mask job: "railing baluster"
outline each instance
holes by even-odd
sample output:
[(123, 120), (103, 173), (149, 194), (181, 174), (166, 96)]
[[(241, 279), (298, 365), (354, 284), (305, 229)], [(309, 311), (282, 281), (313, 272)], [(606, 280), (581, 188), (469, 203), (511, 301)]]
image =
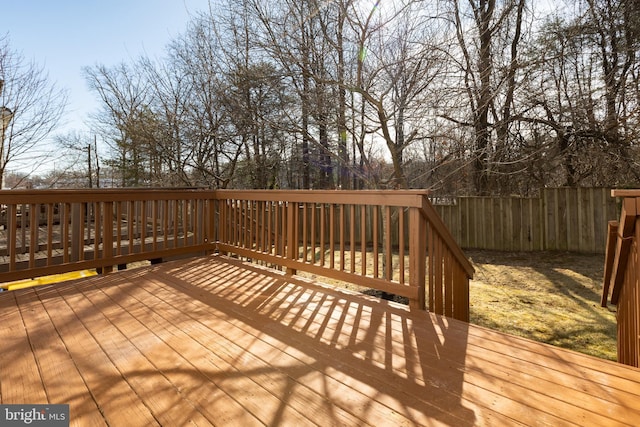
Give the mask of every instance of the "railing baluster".
[(398, 281), (403, 284), (405, 283), (405, 223), (404, 210), (401, 206), (397, 208), (398, 216), (398, 269), (397, 269), (399, 276)]
[(190, 208), (189, 210), (190, 200), (183, 200), (181, 203), (182, 207), (183, 225), (182, 227), (183, 231), (183, 247), (188, 246), (189, 229), (190, 225), (189, 216)]
[(442, 241), (439, 236), (435, 236), (434, 247), (434, 259), (435, 267), (434, 271), (435, 287), (435, 304), (437, 313), (443, 313), (443, 269), (442, 246)]
[(281, 242), (282, 238), (281, 229), (281, 221), (280, 219), (281, 215), (280, 211), (281, 207), (280, 203), (274, 202), (274, 219), (273, 217), (274, 223), (273, 228), (274, 236), (274, 255), (278, 256), (282, 255), (281, 248)]
[(350, 238), (349, 246), (350, 248), (350, 272), (355, 274), (356, 268), (356, 237), (355, 239), (356, 231), (356, 220), (355, 216), (356, 208), (355, 204), (351, 204), (349, 212), (350, 212), (349, 224)]
[[(39, 206), (33, 203), (29, 205), (29, 213), (30, 211), (29, 222), (30, 231), (29, 240), (29, 268), (35, 268), (35, 255), (39, 248), (38, 231), (39, 225)], [(36, 211), (36, 206), (38, 206), (38, 208)]]
[(169, 207), (169, 200), (162, 200), (162, 231), (161, 235), (162, 239), (162, 244), (161, 246), (163, 250), (169, 250), (169, 226), (170, 222)]
[(46, 266), (52, 265), (53, 245), (53, 239), (54, 217), (54, 204), (50, 203), (46, 205), (47, 215), (46, 223), (47, 225), (47, 234), (46, 257)]
[(329, 235), (329, 266), (330, 270), (335, 268), (335, 231), (336, 227), (335, 222), (335, 205), (330, 203), (329, 209), (330, 207), (329, 216), (329, 231), (328, 229)]
[(453, 314), (453, 280), (452, 273), (451, 256), (450, 252), (443, 246), (443, 269), (444, 267), (443, 275), (444, 297), (444, 312), (445, 316), (451, 317)]
[(152, 207), (152, 249), (154, 252), (158, 250), (158, 231), (159, 201), (154, 199)]
[(320, 206), (320, 249), (319, 247), (320, 255), (320, 266), (324, 268), (325, 262), (325, 252), (327, 229), (327, 203), (321, 203)]
[(311, 216), (310, 233), (310, 257), (311, 255), (310, 263), (313, 264), (316, 262), (316, 255), (317, 233), (317, 208), (315, 203), (311, 203), (310, 206), (311, 206), (310, 211)]
[[(299, 219), (297, 203), (289, 202), (287, 206), (285, 223), (282, 225), (284, 230), (284, 224), (287, 224), (286, 230), (287, 242), (286, 257), (290, 260), (296, 260), (298, 257), (298, 239)], [(296, 270), (290, 267), (287, 267), (287, 274), (295, 274)]]
[(267, 208), (267, 253), (271, 255), (275, 255), (274, 250), (273, 252), (274, 245), (273, 216), (273, 202), (268, 201), (266, 206)]
[(70, 237), (71, 207), (71, 203), (64, 203), (64, 223), (62, 236), (63, 246), (63, 262), (68, 264), (69, 260), (72, 242)]
[[(124, 202), (120, 201), (115, 202), (116, 208), (115, 228), (116, 238), (116, 255), (122, 255), (122, 235), (123, 207), (123, 203)], [(104, 232), (106, 233), (107, 231), (105, 228)], [(106, 227), (106, 220), (105, 225)]]
[(391, 211), (391, 207), (387, 205), (385, 208), (385, 219), (384, 224), (385, 230), (384, 234), (385, 238), (385, 245), (384, 249), (385, 265), (384, 278), (388, 280), (393, 280), (393, 274), (392, 270), (393, 266), (392, 259), (392, 241), (393, 231), (391, 227), (392, 222)]
[(367, 273), (367, 253), (366, 248), (367, 248), (366, 225), (367, 224), (366, 217), (367, 205), (361, 205), (360, 214), (361, 215), (360, 222), (361, 227), (360, 231), (361, 253), (361, 275), (366, 277)]
[(428, 266), (427, 270), (428, 274), (428, 283), (427, 283), (429, 303), (429, 311), (436, 311), (435, 294), (435, 267), (436, 263), (435, 256), (435, 234), (432, 226), (429, 221), (427, 224), (427, 238), (428, 242), (427, 247), (427, 256)]
[(179, 200), (172, 199), (171, 201), (173, 205), (173, 219), (172, 223), (173, 225), (172, 248), (178, 248), (180, 221)]
[(307, 235), (309, 231), (308, 228), (308, 207), (307, 203), (303, 203), (302, 222), (302, 235), (303, 233), (302, 240), (302, 262), (308, 262), (308, 239)]
[(374, 278), (379, 278), (379, 206), (373, 206), (373, 219), (372, 223), (373, 231), (373, 266)]
[(27, 251), (27, 236), (26, 238), (27, 221), (28, 215), (27, 204), (22, 204), (20, 210), (21, 208), (20, 224), (21, 222), (21, 248), (20, 253), (24, 255)]
[(340, 203), (339, 208), (339, 267), (340, 271), (345, 271), (345, 238), (346, 218), (345, 205)]
[(94, 235), (93, 248), (94, 254), (93, 259), (98, 260), (101, 258), (100, 253), (100, 249), (102, 241), (102, 234), (101, 232), (104, 226), (103, 222), (104, 218), (105, 203), (96, 202), (92, 205), (94, 206), (93, 211)]
[(16, 248), (17, 232), (17, 205), (13, 204), (9, 204), (7, 207), (7, 221), (8, 225), (7, 234), (8, 244), (9, 266), (9, 271), (16, 271), (17, 246)]
[(261, 252), (265, 252), (266, 247), (265, 242), (266, 233), (265, 208), (265, 203), (267, 202), (261, 201), (256, 201), (257, 225), (257, 232), (256, 250)]

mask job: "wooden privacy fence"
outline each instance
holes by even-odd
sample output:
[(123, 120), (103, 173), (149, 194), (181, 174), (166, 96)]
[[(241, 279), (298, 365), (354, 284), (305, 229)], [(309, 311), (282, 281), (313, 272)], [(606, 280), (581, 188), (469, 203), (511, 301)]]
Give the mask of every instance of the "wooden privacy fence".
[(604, 253), (607, 237), (607, 223), (617, 217), (616, 200), (610, 197), (610, 190), (602, 188), (545, 188), (540, 191), (540, 197), (457, 197), (434, 201), (436, 209), (456, 240), (462, 248), (514, 251), (540, 251), (547, 250), (570, 251), (589, 253)]
[(640, 240), (640, 190), (612, 190), (612, 197), (623, 197), (620, 217), (619, 221), (610, 221), (609, 226), (608, 239), (606, 247), (605, 266), (601, 304), (604, 308), (609, 302), (617, 306), (616, 314), (617, 320), (617, 354), (619, 362), (636, 367), (640, 366), (640, 252), (638, 247)]
[(141, 260), (153, 260), (176, 256), (201, 254), (217, 250), (283, 267), (292, 274), (299, 270), (406, 297), (412, 306), (464, 320), (469, 318), (469, 280), (473, 274), (473, 268), (428, 200), (426, 191), (220, 191), (182, 190), (91, 190), (0, 191), (0, 204), (3, 211), (0, 236), (0, 283), (9, 281), (93, 268), (107, 273), (115, 266)]

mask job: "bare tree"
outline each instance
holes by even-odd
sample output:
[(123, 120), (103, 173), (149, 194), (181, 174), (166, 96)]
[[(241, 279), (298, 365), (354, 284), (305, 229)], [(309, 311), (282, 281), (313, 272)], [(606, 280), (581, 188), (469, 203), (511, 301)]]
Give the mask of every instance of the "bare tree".
[(123, 187), (132, 186), (149, 185), (149, 173), (151, 162), (149, 152), (151, 133), (155, 130), (153, 113), (149, 110), (150, 98), (148, 83), (140, 69), (123, 63), (112, 68), (102, 65), (97, 65), (93, 67), (86, 67), (84, 71), (89, 87), (98, 94), (103, 103), (102, 110), (93, 118), (97, 129), (109, 143), (115, 156), (106, 162), (112, 167), (119, 169), (121, 174), (121, 183)]
[[(428, 121), (434, 117), (432, 100), (436, 89), (435, 80), (442, 72), (442, 35), (437, 33), (439, 17), (428, 13), (429, 9), (424, 2), (414, 1), (401, 3), (379, 15), (375, 8), (365, 14), (359, 14), (351, 10), (349, 21), (356, 34), (358, 58), (355, 80), (350, 87), (364, 102), (362, 119), (366, 121), (370, 131), (381, 140), (391, 160), (393, 171), (392, 176), (377, 185), (406, 189), (409, 185), (405, 169), (407, 161), (404, 153), (413, 144), (428, 136)], [(360, 147), (360, 155), (364, 155), (364, 147)]]
[(10, 45), (8, 36), (1, 36), (0, 41), (0, 82), (4, 82), (0, 91), (0, 105), (11, 111), (11, 121), (3, 120), (2, 133), (0, 141), (0, 176), (4, 176), (9, 164), (19, 164), (32, 172), (45, 161), (50, 159), (46, 148), (39, 145), (56, 127), (60, 122), (67, 103), (67, 97), (66, 92), (58, 88), (49, 81), (44, 69), (32, 61), (26, 61), (22, 54), (12, 49)]
[(517, 117), (518, 121), (527, 123), (530, 133), (539, 140), (534, 143), (535, 151), (543, 154), (532, 156), (531, 171), (539, 185), (608, 185), (627, 184), (640, 178), (640, 167), (634, 154), (638, 130), (638, 123), (635, 112), (637, 101), (634, 97), (637, 82), (634, 71), (638, 66), (635, 50), (638, 46), (637, 19), (640, 12), (634, 2), (603, 2), (589, 1), (581, 4), (580, 13), (568, 13), (552, 17), (541, 26), (538, 38), (529, 48), (528, 60), (529, 66), (526, 96), (520, 100), (527, 105), (527, 113)]
[[(171, 43), (164, 58), (154, 61), (146, 59), (129, 66), (91, 68), (86, 75), (105, 105), (100, 118), (119, 156), (114, 163), (134, 174), (129, 181), (218, 187), (291, 188), (402, 188), (420, 186), (480, 194), (525, 192), (544, 185), (598, 185), (639, 179), (640, 157), (635, 141), (640, 133), (640, 67), (638, 61), (640, 11), (634, 1), (583, 0), (556, 22), (534, 16), (536, 4), (522, 0), (410, 0), (367, 4), (351, 0), (221, 0), (210, 10), (195, 17), (187, 31)], [(176, 177), (170, 183), (161, 178)]]
[(522, 27), (525, 9), (525, 0), (469, 0), (465, 2), (457, 0), (451, 0), (451, 15), (458, 43), (458, 49), (453, 53), (460, 56), (454, 60), (460, 67), (460, 81), (466, 101), (458, 97), (459, 104), (469, 106), (468, 114), (456, 118), (448, 117), (459, 125), (472, 128), (473, 142), (473, 166), (475, 191), (480, 194), (489, 192), (490, 186), (491, 163), (496, 152), (505, 152), (509, 127), (512, 120), (514, 97), (517, 82), (516, 74), (519, 70), (519, 49), (523, 31)]

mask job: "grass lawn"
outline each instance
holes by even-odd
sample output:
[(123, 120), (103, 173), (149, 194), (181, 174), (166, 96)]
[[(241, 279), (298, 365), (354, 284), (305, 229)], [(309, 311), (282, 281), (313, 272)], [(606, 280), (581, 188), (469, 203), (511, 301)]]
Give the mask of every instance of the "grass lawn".
[[(476, 273), (470, 284), (470, 322), (488, 328), (588, 354), (605, 359), (616, 360), (616, 330), (615, 307), (601, 308), (600, 303), (604, 263), (604, 255), (581, 254), (562, 252), (509, 252), (468, 250), (464, 253), (473, 263)], [(322, 282), (363, 292), (380, 297), (380, 292), (363, 289), (345, 282), (319, 277)], [(371, 273), (372, 255), (367, 254), (367, 270)], [(360, 271), (361, 261), (358, 257), (355, 261), (356, 271)], [(345, 266), (350, 264), (349, 253), (346, 252)], [(315, 278), (313, 274), (298, 272), (303, 276)], [(405, 299), (395, 296), (396, 301), (406, 303)], [(397, 266), (397, 254), (392, 261)], [(339, 265), (337, 257), (334, 264)], [(409, 265), (407, 257), (405, 267)]]
[(589, 354), (602, 358), (616, 360), (616, 330), (615, 307), (600, 308), (604, 259), (604, 255), (590, 255), (556, 252), (513, 253), (489, 251), (469, 251), (464, 251), (472, 261), (477, 272), (470, 285), (470, 322), (489, 328)]

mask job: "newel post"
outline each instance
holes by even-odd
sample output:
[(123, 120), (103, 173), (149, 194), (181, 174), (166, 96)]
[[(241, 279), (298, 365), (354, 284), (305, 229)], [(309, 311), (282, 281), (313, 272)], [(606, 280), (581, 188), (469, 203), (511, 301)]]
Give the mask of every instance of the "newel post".
[[(229, 222), (231, 217), (230, 213), (231, 209), (231, 200), (226, 198), (219, 198), (217, 204), (217, 222), (218, 226), (217, 243), (221, 243), (225, 245), (229, 244), (229, 240), (228, 236), (230, 227)], [(228, 251), (220, 250), (219, 248), (219, 253), (222, 255), (228, 255)]]
[(426, 310), (425, 297), (426, 275), (426, 251), (427, 233), (426, 220), (421, 214), (420, 209), (416, 207), (412, 207), (409, 211), (409, 273), (409, 285), (417, 288), (417, 298), (409, 301), (409, 307), (422, 310)]
[(83, 229), (82, 224), (83, 220), (81, 212), (81, 203), (73, 203), (71, 206), (71, 261), (76, 262), (80, 260), (80, 253), (83, 249), (84, 243)]
[[(204, 230), (204, 241), (209, 244), (213, 248), (218, 241), (218, 230), (215, 225), (220, 223), (216, 221), (217, 209), (216, 199), (210, 198), (203, 201), (203, 213), (204, 217), (203, 220), (205, 229)], [(207, 255), (214, 253), (214, 249), (210, 249), (212, 250), (207, 251)]]
[[(114, 229), (116, 233), (120, 233), (119, 226), (119, 221), (115, 222), (118, 227), (114, 228), (114, 214), (113, 216), (114, 203), (111, 201), (107, 201), (102, 204), (103, 214), (102, 212), (103, 224), (102, 229), (103, 237), (100, 240), (97, 234), (95, 238), (96, 243), (102, 240), (103, 244), (102, 253), (102, 259), (113, 261), (113, 245)], [(113, 264), (103, 265), (102, 272), (104, 275), (113, 271)], [(98, 245), (96, 245), (95, 251), (98, 252)]]

